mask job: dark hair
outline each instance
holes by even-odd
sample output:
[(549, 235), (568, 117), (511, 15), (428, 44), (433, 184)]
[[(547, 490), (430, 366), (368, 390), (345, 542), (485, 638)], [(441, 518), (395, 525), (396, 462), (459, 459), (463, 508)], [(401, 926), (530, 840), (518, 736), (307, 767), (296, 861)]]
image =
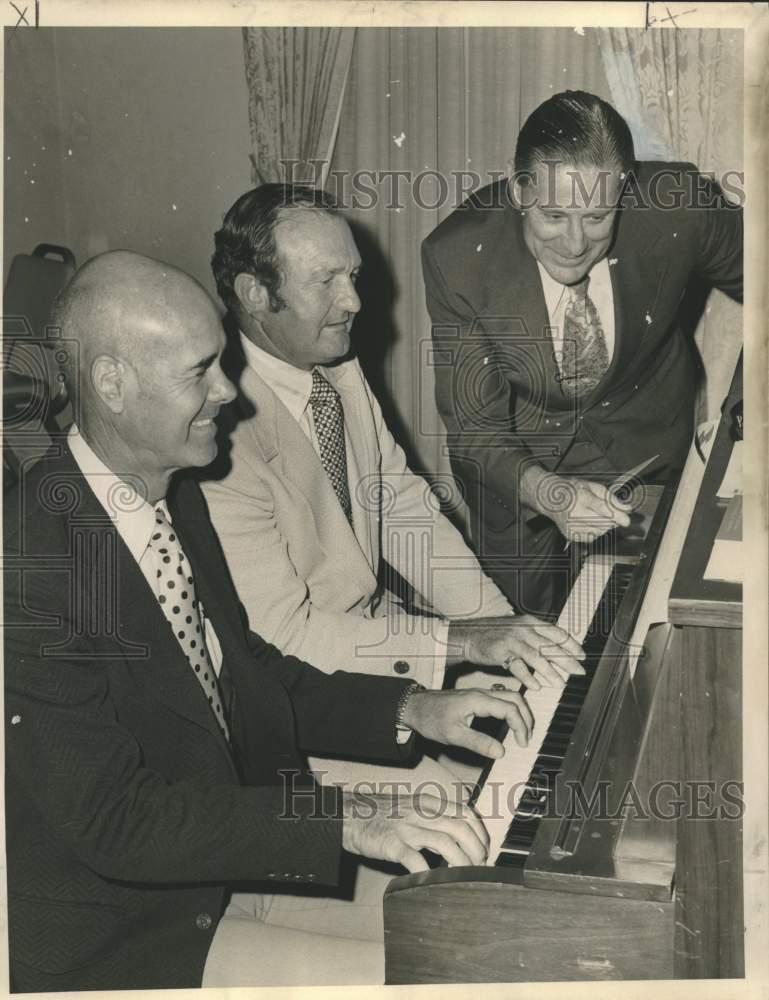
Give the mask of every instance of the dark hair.
[(306, 185), (271, 183), (259, 186), (244, 194), (233, 204), (224, 217), (222, 228), (215, 233), (215, 250), (211, 262), (218, 293), (226, 307), (237, 315), (240, 303), (234, 290), (234, 282), (238, 274), (245, 273), (255, 276), (267, 289), (272, 309), (284, 307), (278, 291), (282, 279), (275, 241), (275, 229), (283, 211), (295, 209), (312, 209), (335, 213), (338, 209), (332, 197), (326, 192)]
[(550, 98), (534, 110), (523, 125), (518, 137), (515, 156), (515, 171), (522, 183), (527, 182), (526, 174), (534, 171), (537, 162), (554, 161), (570, 165), (587, 164), (602, 167), (615, 162), (625, 174), (634, 168), (635, 156), (632, 135), (624, 118), (610, 105), (595, 95), (582, 91), (565, 91)]

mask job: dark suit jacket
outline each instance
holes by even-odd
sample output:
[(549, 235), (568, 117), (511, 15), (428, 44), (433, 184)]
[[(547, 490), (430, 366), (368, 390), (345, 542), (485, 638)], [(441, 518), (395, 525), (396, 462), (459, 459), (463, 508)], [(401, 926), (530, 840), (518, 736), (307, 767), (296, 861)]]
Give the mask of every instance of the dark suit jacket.
[(560, 390), (542, 287), (535, 259), (524, 243), (521, 214), (511, 205), (503, 184), (490, 185), (475, 194), (430, 234), (422, 246), (428, 309), (432, 317), (437, 406), (448, 431), (448, 442), (455, 475), (462, 481), (474, 521), (474, 537), (482, 524), (488, 548), (509, 546), (519, 517), (516, 483), (527, 461), (564, 472), (621, 473), (658, 453), (657, 470), (681, 466), (691, 440), (696, 373), (693, 356), (679, 322), (679, 305), (694, 278), (740, 298), (742, 283), (742, 212), (725, 204), (717, 191), (691, 164), (639, 163), (635, 183), (628, 188), (609, 257), (615, 312), (615, 347), (610, 369), (592, 394), (577, 407)]
[[(175, 528), (195, 573), (196, 586), (223, 649), (222, 687), (229, 710), (232, 748), (219, 733), (203, 693), (140, 570), (64, 445), (60, 449), (28, 472), (6, 506), (5, 617), (6, 807), (11, 974), (14, 991), (200, 986), (205, 959), (231, 882), (246, 880), (295, 884), (335, 883), (341, 851), (341, 826), (335, 789), (311, 789), (303, 751), (402, 760), (411, 750), (396, 743), (394, 717), (404, 681), (345, 673), (325, 675), (248, 634), (197, 484), (181, 477), (167, 497)], [(279, 770), (297, 771), (307, 787), (287, 812)]]

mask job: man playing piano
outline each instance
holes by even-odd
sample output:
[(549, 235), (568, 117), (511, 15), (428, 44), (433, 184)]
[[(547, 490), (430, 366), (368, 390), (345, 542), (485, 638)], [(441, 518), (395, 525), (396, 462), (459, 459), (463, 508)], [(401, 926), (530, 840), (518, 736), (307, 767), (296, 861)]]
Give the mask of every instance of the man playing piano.
[[(410, 470), (354, 355), (351, 329), (361, 303), (355, 287), (362, 262), (348, 223), (327, 193), (302, 185), (265, 184), (242, 195), (230, 208), (216, 237), (212, 263), (219, 293), (240, 331), (225, 354), (225, 366), (238, 387), (238, 398), (219, 420), (227, 446), (203, 477), (202, 488), (237, 591), (253, 628), (285, 653), (298, 656), (325, 671), (345, 669), (405, 678), (438, 689), (443, 685), (445, 668), (460, 662), (508, 670), (534, 690), (580, 671), (577, 647), (565, 631), (527, 616), (516, 616), (497, 587), (482, 572), (473, 553), (442, 511), (427, 482)], [(320, 760), (317, 765), (331, 781), (382, 780), (383, 773), (365, 762)], [(381, 568), (385, 558), (411, 588), (414, 596), (408, 609), (381, 587)], [(455, 785), (454, 776), (427, 757), (414, 770), (411, 778)]]
[(65, 372), (78, 423), (6, 496), (5, 607), (6, 811), (11, 989), (18, 992), (212, 986), (382, 982), (383, 942), (335, 939), (318, 907), (314, 933), (255, 920), (221, 919), (232, 885), (242, 880), (309, 891), (337, 882), (343, 851), (401, 863), (413, 872), (426, 866), (419, 849), (430, 848), (454, 864), (482, 864), (488, 840), (471, 809), (455, 805), (450, 816), (430, 794), (415, 801), (356, 794), (313, 783), (303, 754), (310, 750), (408, 763), (414, 732), (497, 756), (499, 743), (468, 728), (475, 715), (504, 718), (525, 745), (533, 719), (520, 695), (511, 692), (419, 692), (404, 678), (320, 672), (248, 633), (197, 485), (179, 471), (211, 462), (216, 452), (214, 417), (235, 395), (219, 364), (224, 338), (216, 307), (197, 282), (166, 264), (121, 251), (100, 255), (80, 269), (59, 299), (54, 318), (66, 343), (78, 342)]
[(690, 163), (636, 162), (630, 128), (613, 107), (591, 94), (569, 90), (545, 101), (526, 121), (517, 140), (514, 178), (480, 189), (436, 229), (423, 243), (423, 269), (436, 353), (436, 401), (447, 429), (452, 465), (471, 510), (473, 545), (484, 568), (518, 610), (548, 614), (562, 602), (568, 556), (560, 557), (569, 542), (591, 540), (628, 521), (628, 510), (606, 487), (616, 477), (653, 457), (645, 475), (662, 480), (683, 464), (692, 436), (696, 371), (692, 346), (684, 332), (680, 307), (688, 287), (698, 280), (740, 298), (742, 285), (742, 214)]

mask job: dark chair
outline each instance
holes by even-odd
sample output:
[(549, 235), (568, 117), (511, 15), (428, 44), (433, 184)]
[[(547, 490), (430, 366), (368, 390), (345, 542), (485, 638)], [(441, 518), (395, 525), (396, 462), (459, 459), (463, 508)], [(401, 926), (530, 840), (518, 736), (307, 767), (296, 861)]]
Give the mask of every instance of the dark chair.
[(59, 331), (48, 325), (54, 298), (76, 270), (75, 258), (68, 248), (41, 243), (29, 254), (18, 254), (12, 260), (5, 286), (3, 304), (3, 455), (4, 489), (19, 479), (20, 458), (42, 452), (70, 421), (72, 416), (60, 367), (70, 352), (77, 349), (77, 344), (64, 342)]

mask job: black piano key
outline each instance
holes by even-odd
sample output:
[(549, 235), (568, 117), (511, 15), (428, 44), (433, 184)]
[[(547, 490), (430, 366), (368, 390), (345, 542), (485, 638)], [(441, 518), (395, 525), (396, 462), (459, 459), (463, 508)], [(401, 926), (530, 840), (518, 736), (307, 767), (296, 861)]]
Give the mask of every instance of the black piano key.
[(574, 712), (575, 715), (578, 715), (585, 698), (575, 692), (567, 691), (563, 696), (559, 703), (563, 708), (565, 712)]
[(553, 724), (549, 727), (548, 732), (549, 735), (557, 738), (560, 737), (564, 737), (569, 738), (573, 732), (574, 728), (574, 723), (567, 719), (559, 720), (554, 719)]
[(531, 824), (539, 822), (545, 814), (544, 806), (538, 806), (533, 809), (528, 809), (519, 802), (515, 812), (515, 819), (524, 826), (528, 823)]
[(525, 819), (529, 819), (533, 817), (540, 817), (545, 811), (546, 807), (546, 803), (535, 802), (529, 803), (521, 800), (516, 810), (516, 817), (520, 816)]
[(569, 737), (556, 737), (548, 734), (542, 745), (541, 751), (543, 755), (549, 755), (564, 758), (569, 745)]
[(541, 788), (545, 790), (554, 786), (557, 775), (560, 771), (560, 764), (563, 758), (559, 756), (549, 756), (541, 752), (535, 762), (532, 768), (528, 783), (532, 784), (535, 783)]
[[(540, 781), (544, 782), (549, 785), (552, 784), (560, 771), (560, 754), (550, 755), (546, 753), (543, 747), (541, 747), (532, 769), (532, 774), (536, 774)], [(555, 758), (555, 764), (550, 758)]]
[(521, 830), (521, 823), (515, 823), (511, 827), (504, 841), (502, 849), (527, 851), (531, 848), (537, 828), (534, 824), (530, 824), (528, 830)]
[(497, 866), (513, 869), (522, 869), (528, 856), (528, 852), (520, 852), (522, 853), (502, 851), (495, 863)]

